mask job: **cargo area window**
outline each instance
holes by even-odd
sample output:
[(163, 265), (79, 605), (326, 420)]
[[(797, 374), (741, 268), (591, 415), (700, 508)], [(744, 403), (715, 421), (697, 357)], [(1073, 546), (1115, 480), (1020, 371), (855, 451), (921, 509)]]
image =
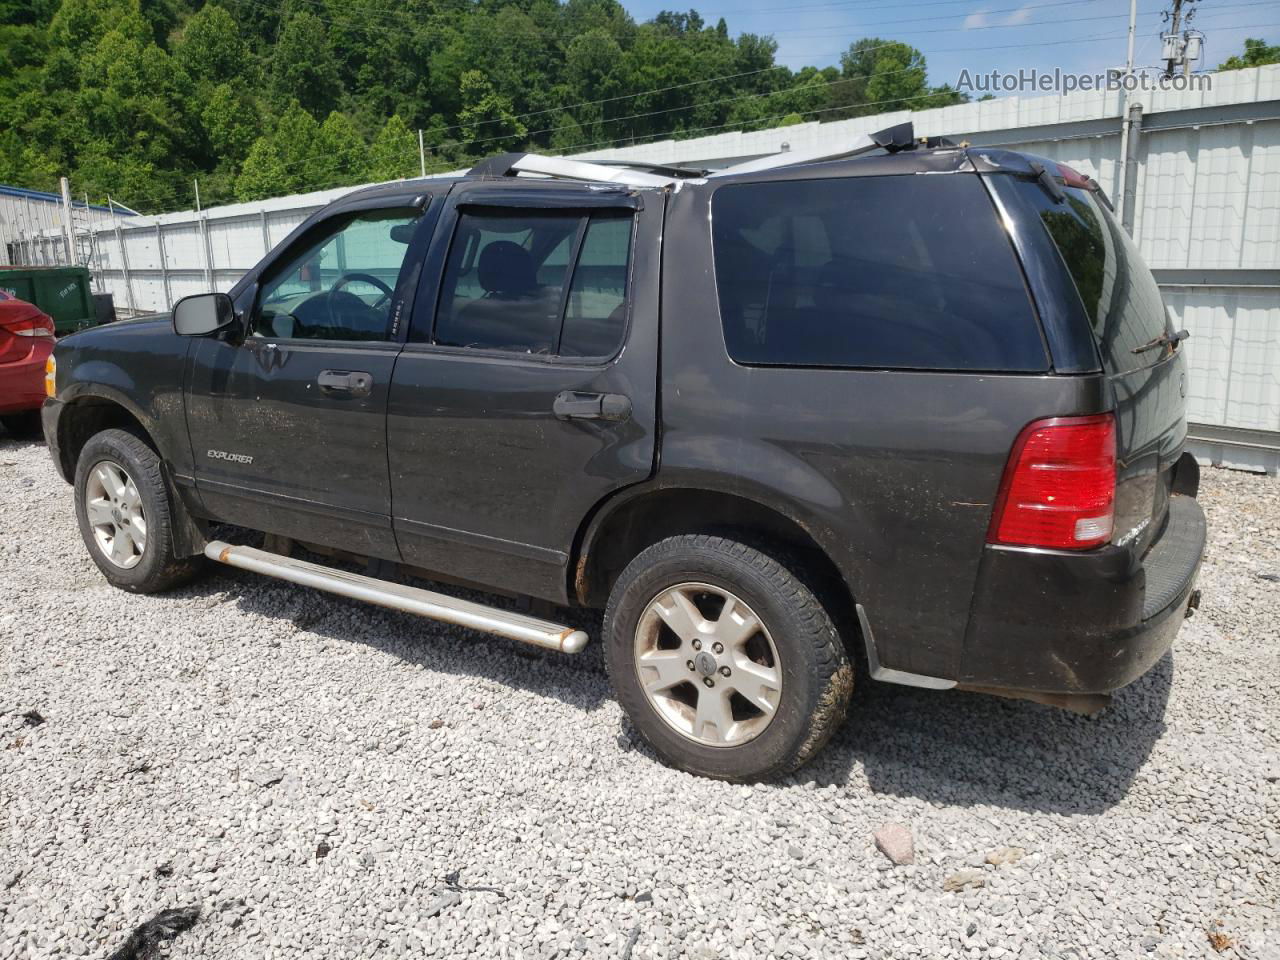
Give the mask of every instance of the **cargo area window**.
[(529, 354), (580, 357), (609, 357), (618, 351), (624, 334), (626, 296), (633, 218), (630, 212), (525, 212), (473, 210), (460, 215), (445, 270), (435, 324), (434, 342), (442, 345), (502, 350)]
[(1089, 319), (1107, 373), (1123, 373), (1161, 360), (1176, 345), (1154, 351), (1140, 349), (1168, 331), (1169, 321), (1158, 286), (1127, 233), (1090, 191), (1074, 187), (1062, 189), (1066, 200), (1058, 204), (1028, 183), (1018, 182), (1024, 198), (1034, 204), (1071, 275)]
[(1045, 348), (1016, 257), (986, 191), (975, 175), (864, 177), (726, 185), (715, 192), (712, 204), (712, 228), (717, 289), (727, 349), (733, 360), (744, 364), (833, 367), (1038, 372), (1049, 368)]

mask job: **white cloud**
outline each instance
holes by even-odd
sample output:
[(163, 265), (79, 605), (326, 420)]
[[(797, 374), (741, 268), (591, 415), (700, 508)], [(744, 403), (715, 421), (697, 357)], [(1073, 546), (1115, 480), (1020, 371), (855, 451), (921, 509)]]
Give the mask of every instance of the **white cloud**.
[(962, 25), (962, 30), (970, 30), (978, 28), (998, 26), (1012, 26), (1030, 22), (1034, 5), (1028, 3), (1004, 17), (993, 17), (986, 8), (973, 12), (966, 17)]
[(1026, 4), (1008, 16), (1005, 21), (1005, 25), (1014, 25), (1029, 22), (1031, 18), (1031, 4)]

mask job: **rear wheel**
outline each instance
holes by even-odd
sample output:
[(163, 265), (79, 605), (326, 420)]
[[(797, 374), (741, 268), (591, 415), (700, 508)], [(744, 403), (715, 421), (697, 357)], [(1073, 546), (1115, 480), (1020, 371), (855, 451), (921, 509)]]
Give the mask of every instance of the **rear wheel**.
[(841, 641), (824, 608), (795, 574), (769, 555), (738, 542), (714, 536), (690, 535), (669, 538), (643, 551), (623, 572), (612, 590), (604, 625), (606, 663), (616, 693), (636, 728), (665, 762), (693, 773), (729, 780), (761, 780), (787, 773), (811, 759), (841, 723), (852, 687), (852, 670)]
[(190, 578), (201, 567), (197, 558), (174, 557), (170, 494), (156, 453), (137, 436), (120, 429), (110, 429), (91, 437), (79, 456), (75, 479), (75, 506), (81, 534), (96, 565), (111, 584), (132, 592), (148, 593), (163, 590)]
[(25, 440), (41, 438), (42, 434), (40, 410), (31, 410), (0, 416), (0, 423), (12, 438)]

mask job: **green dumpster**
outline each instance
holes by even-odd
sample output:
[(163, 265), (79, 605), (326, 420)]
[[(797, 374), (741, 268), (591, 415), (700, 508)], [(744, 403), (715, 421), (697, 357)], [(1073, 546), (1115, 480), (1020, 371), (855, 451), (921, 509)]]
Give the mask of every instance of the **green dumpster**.
[(96, 324), (89, 269), (84, 267), (62, 266), (0, 266), (0, 289), (18, 298), (34, 304), (53, 318), (56, 332), (60, 336)]

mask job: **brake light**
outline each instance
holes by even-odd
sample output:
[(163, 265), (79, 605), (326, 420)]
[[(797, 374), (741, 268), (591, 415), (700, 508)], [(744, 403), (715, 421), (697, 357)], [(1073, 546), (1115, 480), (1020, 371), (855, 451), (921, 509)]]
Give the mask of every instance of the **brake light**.
[(1113, 530), (1116, 475), (1116, 432), (1114, 416), (1109, 415), (1053, 418), (1035, 421), (1026, 426), (1015, 441), (1003, 476), (987, 538), (990, 543), (1064, 549), (1085, 549), (1108, 542)]
[(0, 323), (0, 328), (11, 335), (29, 337), (55, 337), (55, 331), (53, 321), (49, 316), (41, 314), (27, 316), (20, 319)]
[(1091, 189), (1091, 185), (1089, 179), (1074, 169), (1064, 164), (1056, 164), (1059, 173), (1063, 178), (1066, 186), (1084, 189)]

